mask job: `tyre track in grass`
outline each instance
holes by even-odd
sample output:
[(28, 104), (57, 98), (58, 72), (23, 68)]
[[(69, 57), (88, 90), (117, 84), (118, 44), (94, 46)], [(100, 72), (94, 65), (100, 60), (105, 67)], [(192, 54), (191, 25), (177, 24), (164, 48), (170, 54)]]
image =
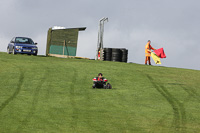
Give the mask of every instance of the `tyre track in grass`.
[(200, 97), (196, 91), (192, 88), (187, 88), (182, 85), (179, 86), (182, 88), (187, 94), (188, 92), (188, 98), (187, 97), (184, 101), (186, 102), (190, 100), (189, 99), (194, 98), (200, 102)]
[(71, 127), (72, 131), (74, 132), (77, 126), (78, 114), (77, 109), (78, 111), (77, 105), (76, 107), (75, 94), (75, 90), (74, 89), (78, 74), (76, 69), (74, 67), (73, 70), (74, 74), (72, 78), (72, 82), (70, 86), (70, 101), (72, 109), (72, 114), (71, 118), (72, 116)]
[(12, 101), (15, 99), (21, 90), (22, 85), (24, 80), (24, 70), (23, 72), (21, 68), (19, 68), (19, 70), (20, 74), (19, 79), (16, 90), (15, 91), (12, 96), (11, 96), (6, 100), (4, 100), (6, 101), (2, 103), (0, 107), (0, 114), (4, 108)]
[(28, 123), (35, 113), (37, 106), (39, 98), (39, 94), (42, 86), (45, 82), (48, 71), (45, 70), (47, 69), (44, 69), (45, 71), (42, 78), (41, 78), (39, 83), (37, 85), (33, 94), (33, 98), (30, 110), (29, 111), (27, 114), (27, 115), (24, 120), (23, 119), (17, 130), (17, 132), (21, 132), (19, 131), (23, 130), (23, 127), (26, 127)]
[(147, 77), (151, 82), (156, 89), (168, 102), (171, 106), (173, 110), (173, 119), (174, 119), (172, 123), (172, 128), (174, 128), (175, 132), (179, 132), (183, 133), (186, 132), (185, 124), (186, 122), (186, 114), (185, 109), (183, 104), (179, 102), (176, 98), (171, 95), (163, 85), (156, 84), (151, 76), (147, 75), (146, 75)]

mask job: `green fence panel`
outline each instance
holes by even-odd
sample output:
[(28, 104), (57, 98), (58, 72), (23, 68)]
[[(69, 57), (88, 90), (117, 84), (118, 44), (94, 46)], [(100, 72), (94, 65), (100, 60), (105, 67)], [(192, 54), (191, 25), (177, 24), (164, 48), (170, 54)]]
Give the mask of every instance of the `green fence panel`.
[(76, 47), (66, 46), (64, 48), (64, 54), (63, 53), (63, 46), (53, 45), (52, 46), (51, 44), (49, 53), (51, 54), (67, 55), (70, 56), (76, 56), (76, 50), (77, 48)]

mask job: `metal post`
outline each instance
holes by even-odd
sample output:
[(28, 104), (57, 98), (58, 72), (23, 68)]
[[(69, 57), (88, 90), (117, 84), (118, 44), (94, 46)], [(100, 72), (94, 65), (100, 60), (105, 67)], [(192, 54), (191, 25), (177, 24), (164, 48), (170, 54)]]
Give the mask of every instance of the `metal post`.
[[(99, 22), (99, 25), (98, 36), (97, 49), (96, 60), (98, 60), (98, 53), (100, 50), (100, 54), (102, 55), (103, 47), (103, 40), (104, 26), (104, 22), (107, 21), (108, 23), (108, 18), (104, 18), (106, 17), (102, 18)], [(102, 61), (102, 57), (101, 55), (100, 58)]]

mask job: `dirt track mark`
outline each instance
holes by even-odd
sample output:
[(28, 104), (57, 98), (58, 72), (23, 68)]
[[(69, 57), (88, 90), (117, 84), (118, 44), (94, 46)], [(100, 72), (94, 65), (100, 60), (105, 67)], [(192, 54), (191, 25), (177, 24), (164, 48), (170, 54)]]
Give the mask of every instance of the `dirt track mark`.
[(74, 89), (76, 89), (74, 87), (77, 79), (76, 79), (78, 75), (77, 70), (73, 68), (74, 74), (72, 78), (72, 82), (70, 86), (70, 97), (71, 105), (73, 110), (72, 114), (73, 112), (72, 116), (72, 120), (73, 119), (71, 123), (71, 127), (74, 132), (75, 130), (75, 129), (77, 126), (78, 115), (76, 114), (78, 114), (77, 111), (78, 110), (76, 106), (75, 95)]
[(0, 112), (12, 101), (14, 100), (19, 93), (21, 89), (21, 87), (23, 83), (24, 77), (24, 73), (20, 67), (19, 69), (20, 73), (19, 80), (17, 87), (15, 91), (12, 96), (7, 99), (6, 101), (1, 104), (0, 108)]
[(166, 88), (162, 85), (156, 84), (151, 76), (147, 75), (147, 77), (151, 82), (156, 89), (168, 102), (171, 106), (173, 110), (174, 115), (174, 119), (172, 123), (172, 127), (174, 128), (176, 132), (183, 132), (181, 133), (185, 132), (186, 128), (185, 130), (186, 116), (185, 109), (182, 103), (181, 103), (168, 92)]

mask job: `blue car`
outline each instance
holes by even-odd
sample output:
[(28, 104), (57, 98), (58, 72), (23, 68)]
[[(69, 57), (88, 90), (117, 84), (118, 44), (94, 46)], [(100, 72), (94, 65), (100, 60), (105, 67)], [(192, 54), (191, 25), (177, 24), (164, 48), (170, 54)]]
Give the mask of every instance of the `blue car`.
[(37, 44), (36, 42), (35, 44), (31, 38), (23, 37), (14, 37), (10, 42), (8, 45), (7, 49), (7, 53), (10, 54), (12, 53), (15, 54), (19, 53), (24, 54), (33, 55), (37, 56), (38, 50)]

